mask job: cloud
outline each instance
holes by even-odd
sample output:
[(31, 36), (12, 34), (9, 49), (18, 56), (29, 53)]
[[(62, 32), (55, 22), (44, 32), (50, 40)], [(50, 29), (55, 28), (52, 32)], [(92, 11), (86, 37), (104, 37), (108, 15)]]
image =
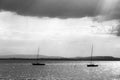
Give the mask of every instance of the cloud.
[(93, 18), (95, 17), (91, 17), (75, 18), (64, 19), (54, 18), (50, 18), (46, 17), (42, 18), (26, 16), (22, 16), (17, 14), (18, 13), (6, 11), (2, 11), (1, 13), (0, 11), (0, 38), (3, 39), (16, 39), (21, 40), (19, 39), (32, 40), (36, 40), (48, 38), (53, 39), (57, 39), (64, 38), (72, 36), (105, 36), (110, 36), (112, 32), (113, 33), (115, 33), (117, 32), (112, 30), (117, 27), (119, 23), (118, 20), (113, 20), (101, 22), (93, 21)]
[(120, 25), (118, 25), (116, 29), (117, 33), (115, 34), (118, 36), (120, 36)]
[(0, 14), (0, 54), (4, 54), (2, 53), (9, 54), (7, 53), (14, 54), (36, 54), (36, 47), (37, 49), (39, 45), (40, 46), (41, 52), (42, 55), (57, 56), (63, 56), (67, 57), (76, 56), (86, 56), (90, 55), (89, 53), (92, 42), (93, 43), (95, 47), (95, 55), (109, 55), (118, 56), (119, 54), (119, 37), (116, 37), (117, 34), (119, 29), (117, 29), (119, 25), (119, 21), (115, 19), (116, 20), (111, 20), (99, 22), (99, 21), (94, 20), (95, 17), (90, 17), (74, 18), (62, 19), (58, 18), (42, 17), (36, 17), (26, 16), (20, 15), (15, 12), (7, 11), (1, 11)]
[(119, 5), (120, 1), (118, 0), (88, 0), (90, 1), (86, 0), (16, 0), (18, 1), (14, 0), (0, 0), (0, 10), (4, 10), (11, 11), (15, 12), (21, 15), (35, 16), (44, 17), (61, 18), (79, 18), (87, 16), (91, 17), (100, 16), (98, 15), (106, 16), (106, 20), (113, 19), (119, 19), (120, 17), (120, 10)]
[(52, 17), (67, 18), (76, 18), (85, 17), (86, 15), (88, 16), (92, 16), (96, 15), (96, 8), (99, 1), (100, 0), (89, 0), (91, 1), (85, 0), (17, 0), (19, 1), (13, 0), (0, 0), (0, 9), (3, 10), (13, 11), (19, 13), (17, 14), (26, 15), (32, 16), (47, 17)]
[(120, 13), (119, 15), (120, 11), (120, 7), (119, 3), (120, 5), (120, 0), (101, 0), (99, 3), (98, 7), (98, 11), (100, 15), (104, 15), (106, 20), (115, 19), (120, 19)]

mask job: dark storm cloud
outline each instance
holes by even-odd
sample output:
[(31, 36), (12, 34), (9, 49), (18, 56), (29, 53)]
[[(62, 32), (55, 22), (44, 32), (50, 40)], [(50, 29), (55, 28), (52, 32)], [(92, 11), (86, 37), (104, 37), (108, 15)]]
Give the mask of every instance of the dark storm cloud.
[(0, 0), (0, 9), (3, 10), (7, 10), (17, 12), (18, 14), (27, 15), (33, 16), (48, 17), (59, 17), (63, 18), (80, 17), (89, 16), (93, 16), (97, 14), (96, 10), (99, 2), (99, 0)]
[(115, 35), (120, 36), (120, 23), (117, 27), (117, 34)]

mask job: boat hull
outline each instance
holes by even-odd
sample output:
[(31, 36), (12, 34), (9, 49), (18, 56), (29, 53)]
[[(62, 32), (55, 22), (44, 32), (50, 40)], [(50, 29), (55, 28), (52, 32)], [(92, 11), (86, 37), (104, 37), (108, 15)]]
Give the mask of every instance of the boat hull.
[(32, 63), (32, 65), (36, 65), (37, 66), (42, 65), (40, 66), (44, 65), (43, 66), (46, 64), (42, 63)]
[(99, 66), (94, 64), (91, 64), (87, 65), (87, 67), (97, 67)]

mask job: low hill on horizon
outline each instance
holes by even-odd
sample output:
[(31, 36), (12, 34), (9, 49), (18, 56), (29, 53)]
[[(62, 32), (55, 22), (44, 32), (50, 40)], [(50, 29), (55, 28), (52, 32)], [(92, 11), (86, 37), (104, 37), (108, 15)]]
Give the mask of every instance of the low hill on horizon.
[[(14, 55), (0, 55), (0, 58), (37, 58), (37, 56), (35, 55), (27, 55), (21, 54), (18, 54)], [(43, 55), (39, 55), (39, 58), (62, 58), (64, 57), (54, 56), (49, 56)]]
[[(91, 60), (91, 57), (90, 56), (84, 57), (69, 57), (71, 58), (65, 57), (55, 56), (51, 56), (39, 55), (39, 59), (53, 60)], [(35, 59), (38, 57), (35, 55), (25, 55), (21, 54), (23, 55), (20, 54), (18, 55), (2, 55), (1, 54), (0, 59)], [(111, 56), (94, 56), (93, 55), (92, 60), (120, 60), (120, 58)]]

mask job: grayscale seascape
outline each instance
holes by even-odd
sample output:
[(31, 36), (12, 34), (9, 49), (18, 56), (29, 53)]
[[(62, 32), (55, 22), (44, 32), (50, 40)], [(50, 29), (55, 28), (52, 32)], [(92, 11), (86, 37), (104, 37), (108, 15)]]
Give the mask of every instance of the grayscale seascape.
[(70, 61), (72, 62), (61, 62), (57, 63), (51, 62), (53, 63), (48, 63), (44, 66), (34, 66), (30, 64), (32, 63), (1, 63), (0, 66), (0, 80), (120, 80), (120, 61), (99, 61), (99, 62), (97, 61), (93, 62), (99, 65), (99, 67), (87, 67), (86, 65), (90, 63), (86, 61), (83, 62), (79, 61), (72, 61), (74, 62)]
[(120, 0), (0, 0), (0, 80), (120, 80)]

